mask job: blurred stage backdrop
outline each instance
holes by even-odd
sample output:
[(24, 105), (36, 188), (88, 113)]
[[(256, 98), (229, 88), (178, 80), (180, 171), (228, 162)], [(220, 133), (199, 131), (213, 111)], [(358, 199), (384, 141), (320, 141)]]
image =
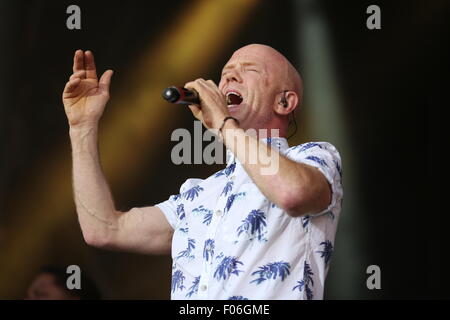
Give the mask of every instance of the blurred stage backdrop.
[[(178, 143), (170, 141), (172, 130), (184, 127), (193, 132), (193, 117), (188, 109), (166, 103), (161, 98), (161, 90), (169, 85), (180, 84), (201, 77), (219, 81), (221, 69), (234, 50), (248, 43), (265, 43), (281, 51), (300, 71), (305, 81), (305, 101), (297, 116), (299, 131), (290, 141), (290, 145), (310, 141), (330, 141), (340, 150), (344, 169), (344, 206), (337, 234), (336, 247), (326, 285), (326, 299), (347, 299), (437, 298), (450, 296), (443, 289), (443, 264), (446, 253), (438, 203), (444, 198), (437, 183), (442, 151), (437, 141), (442, 114), (439, 96), (444, 89), (439, 80), (444, 60), (447, 56), (449, 1), (345, 1), (293, 0), (285, 1), (238, 0), (144, 1), (1, 1), (0, 8), (0, 299), (20, 299), (40, 266), (77, 264), (96, 281), (106, 299), (166, 299), (170, 297), (170, 258), (104, 251), (89, 247), (83, 241), (75, 213), (71, 187), (71, 164), (68, 127), (61, 100), (62, 90), (71, 72), (73, 53), (77, 48), (94, 51), (98, 71), (114, 69), (110, 100), (101, 123), (100, 149), (103, 166), (119, 210), (155, 204), (178, 192), (180, 184), (189, 177), (206, 177), (222, 166), (216, 165), (172, 165), (170, 156), (171, 148)], [(71, 3), (81, 7), (81, 30), (68, 30), (66, 9)], [(381, 30), (368, 30), (366, 9), (372, 3), (381, 7)], [(381, 290), (368, 290), (366, 269), (370, 264), (381, 267)]]

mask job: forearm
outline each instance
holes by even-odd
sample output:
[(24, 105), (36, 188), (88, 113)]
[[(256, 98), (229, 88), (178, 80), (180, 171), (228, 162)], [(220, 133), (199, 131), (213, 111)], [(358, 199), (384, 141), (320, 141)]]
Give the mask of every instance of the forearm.
[(224, 143), (235, 155), (237, 159), (241, 162), (247, 173), (265, 196), (272, 202), (283, 208), (290, 214), (297, 216), (316, 211), (316, 207), (319, 206), (314, 199), (315, 194), (319, 193), (321, 185), (317, 180), (322, 178), (316, 169), (293, 161), (285, 157), (278, 152), (260, 141), (256, 137), (248, 135), (232, 121), (228, 121), (224, 127)]
[(92, 125), (79, 128), (70, 128), (70, 134), (72, 149), (73, 171), (73, 186), (75, 203), (80, 224), (85, 240), (89, 243), (94, 244), (98, 244), (106, 240), (109, 234), (117, 229), (118, 213), (116, 212), (112, 195), (101, 168), (98, 149), (98, 125)]

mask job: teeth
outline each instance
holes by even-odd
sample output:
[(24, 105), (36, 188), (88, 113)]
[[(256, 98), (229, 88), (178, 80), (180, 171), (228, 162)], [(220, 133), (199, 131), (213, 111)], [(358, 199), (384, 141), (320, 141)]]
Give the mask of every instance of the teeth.
[(227, 93), (227, 99), (231, 93), (232, 94), (239, 96), (241, 99), (242, 97), (239, 93), (231, 91)]
[(232, 100), (231, 95), (233, 95), (239, 97), (240, 101), (244, 100), (243, 99), (242, 96), (237, 92), (231, 91), (226, 94), (226, 101), (228, 105), (232, 105), (233, 103), (233, 98)]

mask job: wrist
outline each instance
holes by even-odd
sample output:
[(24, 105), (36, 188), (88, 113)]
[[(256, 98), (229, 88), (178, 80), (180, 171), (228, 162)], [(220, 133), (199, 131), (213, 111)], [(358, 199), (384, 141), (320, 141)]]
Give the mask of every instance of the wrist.
[(96, 137), (98, 130), (98, 123), (82, 123), (84, 124), (76, 125), (71, 125), (69, 128), (69, 135), (71, 139), (76, 139), (83, 138), (90, 135), (95, 135)]
[(91, 122), (85, 122), (77, 124), (69, 124), (69, 131), (71, 132), (75, 132), (90, 131), (94, 129), (97, 130), (98, 126), (98, 122), (97, 121), (93, 121)]
[(228, 117), (225, 117), (221, 126), (219, 130), (220, 137), (224, 144), (227, 139), (227, 137), (233, 136), (234, 135), (236, 131), (240, 129), (239, 122), (236, 118), (230, 116), (226, 116)]
[(229, 119), (225, 120), (220, 131), (228, 130), (233, 129), (239, 129), (239, 123), (237, 119), (233, 118), (227, 118)]

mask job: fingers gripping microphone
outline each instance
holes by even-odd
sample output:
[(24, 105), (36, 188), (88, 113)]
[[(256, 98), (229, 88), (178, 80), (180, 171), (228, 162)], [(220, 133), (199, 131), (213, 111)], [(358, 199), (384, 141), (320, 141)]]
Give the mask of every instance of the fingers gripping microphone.
[(194, 90), (190, 90), (182, 87), (171, 86), (171, 87), (166, 88), (162, 93), (163, 98), (169, 102), (177, 104), (182, 104), (187, 105), (194, 104), (199, 105), (200, 101), (198, 93)]

